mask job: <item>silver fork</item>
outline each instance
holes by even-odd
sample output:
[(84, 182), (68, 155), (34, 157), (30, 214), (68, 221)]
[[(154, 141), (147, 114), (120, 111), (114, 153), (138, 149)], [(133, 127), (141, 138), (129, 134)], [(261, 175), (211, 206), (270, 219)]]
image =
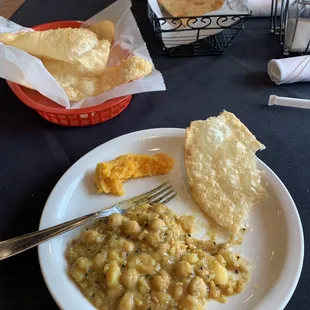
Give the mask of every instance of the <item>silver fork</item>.
[(145, 203), (153, 204), (154, 203), (167, 203), (177, 196), (177, 194), (169, 183), (168, 181), (145, 193), (127, 200), (118, 203), (106, 209), (95, 212), (63, 223), (52, 227), (31, 233), (0, 242), (0, 261), (34, 247), (51, 238), (59, 235), (85, 224), (100, 218), (106, 217), (114, 213), (119, 213), (123, 214), (130, 208)]

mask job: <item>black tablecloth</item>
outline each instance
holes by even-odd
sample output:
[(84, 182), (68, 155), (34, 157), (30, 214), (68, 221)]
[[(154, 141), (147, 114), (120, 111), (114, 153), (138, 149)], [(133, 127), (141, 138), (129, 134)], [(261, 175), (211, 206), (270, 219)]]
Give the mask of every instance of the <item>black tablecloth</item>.
[[(296, 202), (303, 224), (305, 236), (305, 258), (303, 272), (296, 291), (286, 309), (310, 309), (309, 288), (309, 251), (307, 246), (310, 229), (309, 205), (310, 201), (309, 155), (310, 145), (310, 110), (266, 106), (270, 94), (294, 97), (307, 98), (310, 94), (309, 83), (280, 86), (271, 83), (266, 72), (267, 63), (270, 58), (281, 56), (277, 50), (274, 38), (270, 39), (268, 29), (269, 23), (268, 19), (252, 19), (247, 22), (245, 27), (224, 55), (193, 58), (170, 58), (152, 53), (156, 67), (162, 72), (166, 82), (167, 91), (136, 95), (125, 112), (108, 122), (94, 126), (82, 128), (66, 128), (50, 124), (16, 98), (3, 80), (0, 81), (1, 96), (0, 107), (0, 240), (33, 231), (38, 228), (40, 216), (48, 195), (62, 174), (80, 157), (95, 147), (111, 139), (126, 133), (142, 129), (160, 127), (186, 127), (191, 120), (202, 119), (216, 115), (224, 109), (235, 113), (256, 135), (268, 148), (258, 156), (269, 165), (284, 182)], [(46, 287), (40, 272), (36, 248), (7, 260), (0, 262), (0, 309), (58, 309)], [(108, 1), (100, 0), (81, 1), (77, 0), (28, 0), (14, 16), (13, 20), (25, 26), (31, 26), (49, 21), (74, 19), (85, 20), (108, 5)], [(133, 10), (145, 39), (153, 51), (155, 37), (147, 19), (144, 1), (136, 1)]]

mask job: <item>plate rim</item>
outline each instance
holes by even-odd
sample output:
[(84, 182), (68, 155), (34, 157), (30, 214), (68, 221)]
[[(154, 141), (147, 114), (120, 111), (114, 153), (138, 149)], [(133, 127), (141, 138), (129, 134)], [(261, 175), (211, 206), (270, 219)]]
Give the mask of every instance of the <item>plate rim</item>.
[[(261, 160), (258, 157), (258, 160), (263, 167), (281, 186), (291, 205), (291, 211), (294, 216), (289, 218), (285, 217), (285, 220), (295, 221), (297, 225), (294, 230), (290, 229), (288, 231), (288, 239), (287, 244), (290, 245), (295, 242), (290, 241), (290, 236), (295, 235), (294, 240), (298, 239), (297, 246), (299, 251), (291, 251), (290, 256), (286, 256), (282, 270), (284, 270), (289, 261), (294, 261), (289, 264), (295, 266), (294, 271), (292, 274), (293, 279), (291, 280), (289, 285), (277, 300), (283, 300), (276, 309), (283, 310), (290, 300), (295, 291), (300, 278), (304, 259), (304, 237), (302, 223), (295, 203), (287, 188), (281, 180), (271, 168)], [(137, 137), (144, 138), (148, 138), (161, 136), (164, 137), (179, 137), (185, 134), (186, 129), (182, 128), (163, 127), (159, 128), (144, 129), (137, 131), (133, 131), (104, 142), (88, 152), (80, 158), (67, 169), (57, 182), (48, 197), (45, 204), (40, 218), (39, 229), (45, 228), (46, 215), (48, 207), (58, 189), (62, 188), (62, 184), (66, 178), (77, 166), (82, 164), (91, 154), (96, 153), (99, 148), (113, 144), (119, 140), (127, 139), (131, 135), (134, 141)], [(43, 245), (39, 245), (38, 252), (39, 264), (44, 281), (52, 297), (60, 309), (65, 309), (63, 304), (56, 295), (54, 291), (53, 284), (49, 281), (47, 273), (48, 269), (44, 262), (43, 263), (45, 253)], [(266, 297), (255, 309), (260, 310), (266, 309), (266, 306), (270, 305), (275, 306), (273, 299), (276, 297), (275, 289), (283, 276), (283, 272), (282, 272), (274, 287), (268, 291)]]

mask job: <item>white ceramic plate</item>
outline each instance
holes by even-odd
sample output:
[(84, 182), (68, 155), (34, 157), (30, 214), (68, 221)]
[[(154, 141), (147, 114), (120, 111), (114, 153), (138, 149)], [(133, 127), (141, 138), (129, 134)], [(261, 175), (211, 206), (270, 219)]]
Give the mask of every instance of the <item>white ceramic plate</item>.
[[(265, 171), (268, 184), (269, 199), (263, 204), (252, 208), (250, 223), (252, 230), (246, 236), (241, 246), (236, 246), (236, 250), (250, 259), (253, 264), (252, 277), (245, 291), (240, 294), (229, 298), (228, 303), (223, 305), (211, 300), (206, 308), (210, 310), (225, 309), (232, 309), (245, 310), (255, 309), (272, 310), (283, 309), (291, 297), (296, 287), (301, 272), (304, 252), (304, 245), (302, 227), (296, 207), (289, 193), (281, 181), (264, 163), (258, 160), (259, 168)], [(182, 157), (185, 129), (164, 129), (147, 130), (131, 133), (112, 140), (98, 147), (84, 156), (71, 167), (58, 182), (47, 201), (41, 218), (40, 229), (46, 228), (111, 205), (121, 199), (109, 196), (97, 194), (93, 182), (95, 166), (99, 161), (107, 161), (126, 153), (138, 153), (153, 154), (160, 151), (170, 154), (175, 160), (175, 166), (170, 175), (133, 180), (125, 183), (126, 195), (122, 199), (128, 198), (149, 190), (158, 185), (164, 180), (169, 179), (179, 194), (178, 198), (169, 203), (169, 207), (179, 213), (187, 214), (194, 213), (199, 218), (203, 218), (193, 203), (186, 184)], [(50, 292), (60, 308), (68, 310), (89, 310), (94, 308), (69, 278), (67, 272), (67, 266), (64, 254), (68, 242), (74, 237), (78, 235), (81, 229), (77, 229), (39, 245), (39, 259), (43, 275)]]

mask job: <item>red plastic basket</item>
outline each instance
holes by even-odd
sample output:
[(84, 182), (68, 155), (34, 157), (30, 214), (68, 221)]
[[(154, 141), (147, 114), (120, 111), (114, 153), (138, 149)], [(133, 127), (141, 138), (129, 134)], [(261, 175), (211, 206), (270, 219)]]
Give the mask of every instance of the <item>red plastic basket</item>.
[[(49, 99), (45, 97), (38, 92), (19, 85), (10, 81), (7, 81), (8, 85), (19, 99), (28, 106), (36, 111), (45, 119), (53, 123), (64, 126), (88, 126), (104, 122), (120, 114), (128, 106), (132, 99), (132, 95), (124, 96), (112, 99), (93, 107), (77, 109), (66, 109)], [(79, 28), (83, 22), (77, 21), (57, 21), (36, 26), (32, 28), (40, 31), (50, 29), (65, 28), (69, 27), (74, 28)]]

